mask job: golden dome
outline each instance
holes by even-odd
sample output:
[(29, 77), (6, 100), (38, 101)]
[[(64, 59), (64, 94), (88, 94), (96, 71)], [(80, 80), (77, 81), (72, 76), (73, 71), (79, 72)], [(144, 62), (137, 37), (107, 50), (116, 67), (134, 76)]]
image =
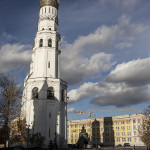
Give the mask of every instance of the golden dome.
[(40, 7), (47, 6), (52, 6), (56, 8), (60, 7), (59, 6), (59, 0), (40, 0)]

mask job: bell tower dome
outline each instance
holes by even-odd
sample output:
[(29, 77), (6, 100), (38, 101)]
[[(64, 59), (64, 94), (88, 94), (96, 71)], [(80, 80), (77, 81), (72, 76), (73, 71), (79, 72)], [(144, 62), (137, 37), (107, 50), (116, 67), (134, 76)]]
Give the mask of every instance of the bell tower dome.
[(52, 6), (56, 8), (60, 7), (59, 6), (59, 0), (40, 0), (40, 7), (47, 6)]

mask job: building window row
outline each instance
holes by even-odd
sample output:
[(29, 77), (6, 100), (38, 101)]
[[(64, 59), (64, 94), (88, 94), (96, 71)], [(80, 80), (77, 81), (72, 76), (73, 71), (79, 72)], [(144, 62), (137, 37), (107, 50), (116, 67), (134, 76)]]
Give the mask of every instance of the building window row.
[(133, 140), (130, 138), (117, 138), (116, 139), (117, 142), (121, 142), (121, 139), (122, 139), (122, 142), (130, 142)]
[[(54, 99), (54, 92), (53, 87), (49, 87), (47, 90), (47, 99)], [(36, 100), (39, 98), (39, 91), (37, 87), (34, 87), (32, 91), (32, 97), (35, 101)]]
[[(130, 124), (131, 123), (129, 119), (128, 121), (127, 119), (126, 124)], [(120, 122), (118, 121), (116, 121), (115, 124), (118, 125), (120, 124)], [(121, 125), (122, 124), (125, 124), (125, 121), (121, 121)]]
[(121, 130), (125, 130), (125, 126), (121, 126)]
[(125, 136), (126, 135), (125, 132), (122, 132), (122, 136)]
[[(131, 127), (130, 126), (124, 127), (126, 126), (121, 126), (121, 130), (125, 130), (126, 127), (127, 130), (131, 130)], [(116, 127), (116, 130), (120, 130), (120, 128), (118, 127)]]
[[(48, 47), (52, 47), (52, 39), (48, 39)], [(43, 39), (40, 39), (39, 43), (39, 47), (43, 47)]]
[[(38, 100), (39, 96), (39, 91), (37, 87), (34, 87), (32, 90), (32, 99), (37, 100)], [(47, 92), (47, 99), (54, 99), (54, 91), (53, 87), (48, 87)], [(64, 98), (65, 93), (64, 95), (65, 90), (62, 90), (63, 94), (61, 95), (64, 96), (60, 99), (63, 101), (65, 100), (65, 96)]]

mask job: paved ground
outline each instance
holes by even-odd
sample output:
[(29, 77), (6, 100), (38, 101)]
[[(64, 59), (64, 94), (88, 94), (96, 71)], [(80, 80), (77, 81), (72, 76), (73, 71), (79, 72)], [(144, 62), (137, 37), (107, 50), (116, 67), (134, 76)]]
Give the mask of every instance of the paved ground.
[[(134, 147), (125, 147), (127, 148), (121, 147), (115, 147), (114, 149), (111, 147), (102, 147), (102, 150), (134, 150)], [(147, 148), (145, 147), (136, 147), (135, 150), (147, 150)], [(84, 150), (99, 150), (97, 149), (81, 149)]]
[[(106, 148), (102, 148), (102, 150), (115, 150), (113, 149), (120, 150), (134, 150), (134, 147), (125, 147), (127, 148), (121, 147), (115, 147), (114, 149), (110, 147), (104, 147)], [(145, 147), (136, 147), (135, 150), (147, 150), (147, 148)]]

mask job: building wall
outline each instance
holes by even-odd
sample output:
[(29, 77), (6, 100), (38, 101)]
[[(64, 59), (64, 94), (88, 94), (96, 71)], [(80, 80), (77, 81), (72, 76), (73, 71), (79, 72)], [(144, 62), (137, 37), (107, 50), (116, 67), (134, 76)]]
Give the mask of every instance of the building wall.
[(141, 140), (140, 134), (139, 134), (138, 130), (140, 127), (142, 123), (143, 114), (137, 114), (135, 115), (125, 115), (110, 117), (100, 118), (92, 119), (88, 119), (78, 120), (68, 121), (67, 130), (67, 134), (68, 144), (74, 144), (78, 141), (79, 137), (79, 134), (83, 125), (84, 125), (85, 128), (90, 138), (91, 143), (96, 145), (98, 144), (102, 144), (110, 146), (115, 146), (119, 144), (124, 145), (124, 143), (130, 143), (131, 146), (144, 146), (144, 144)]
[(30, 66), (30, 74), (26, 76), (24, 83), (24, 87), (22, 99), (22, 114), (24, 114), (24, 119), (27, 125), (30, 129), (30, 133), (41, 133), (42, 136), (46, 138), (45, 143), (44, 143), (47, 148), (50, 141), (57, 141), (57, 143), (60, 147), (67, 146), (66, 141), (66, 135), (67, 113), (67, 83), (60, 79), (60, 53), (61, 55), (60, 46), (61, 37), (58, 31), (58, 5), (57, 1), (49, 0), (41, 0), (41, 6), (40, 10), (38, 26), (38, 30), (35, 37), (34, 44), (32, 50), (32, 60)]

